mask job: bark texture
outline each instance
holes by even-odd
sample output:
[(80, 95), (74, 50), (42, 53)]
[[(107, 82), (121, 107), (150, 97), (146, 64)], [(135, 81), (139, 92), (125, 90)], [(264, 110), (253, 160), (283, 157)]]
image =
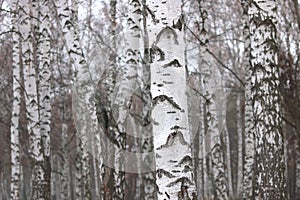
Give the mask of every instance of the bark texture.
[(151, 89), (153, 101), (153, 123), (154, 145), (156, 156), (156, 182), (158, 186), (158, 199), (183, 199), (194, 198), (195, 194), (195, 184), (193, 180), (193, 161), (191, 155), (191, 145), (190, 147), (191, 136), (188, 124), (188, 114), (186, 90), (186, 77), (184, 53), (184, 19), (181, 9), (181, 1), (165, 0), (163, 1), (153, 1), (148, 3), (149, 15), (152, 19), (148, 24), (151, 61)]
[(250, 71), (246, 73), (251, 73), (250, 94), (254, 123), (252, 124), (255, 138), (255, 155), (256, 159), (255, 170), (255, 180), (254, 197), (264, 199), (286, 199), (285, 166), (285, 161), (284, 156), (282, 124), (280, 112), (279, 93), (278, 89), (279, 81), (277, 50), (277, 38), (276, 34), (277, 30), (276, 25), (276, 2), (272, 0), (261, 1), (257, 0), (251, 2), (249, 9), (250, 31)]
[(17, 14), (19, 7), (18, 3), (15, 0), (12, 5), (11, 10), (15, 14), (12, 16), (13, 46), (13, 50), (12, 54), (13, 60), (13, 105), (12, 109), (11, 130), (11, 187), (10, 198), (13, 200), (20, 200), (20, 178), (21, 174), (20, 167), (20, 150), (19, 131), (20, 127), (19, 127), (21, 96), (21, 90), (20, 83), (21, 79), (20, 74), (20, 66), (21, 62), (20, 57), (20, 38), (18, 33), (19, 31), (19, 23)]

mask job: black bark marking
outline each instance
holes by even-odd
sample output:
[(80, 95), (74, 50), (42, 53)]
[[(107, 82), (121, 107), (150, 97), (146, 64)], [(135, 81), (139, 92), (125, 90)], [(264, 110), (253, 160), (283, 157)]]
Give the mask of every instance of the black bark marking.
[(170, 197), (168, 193), (166, 191), (165, 193), (168, 199), (170, 199)]
[(135, 59), (132, 58), (126, 61), (127, 64), (132, 64), (136, 65), (137, 63)]
[(135, 51), (129, 48), (128, 50), (127, 48), (126, 55), (128, 56), (132, 56), (136, 55)]
[(169, 38), (171, 34), (172, 36), (173, 34), (174, 43), (178, 45), (179, 44), (178, 39), (178, 37), (174, 29), (168, 26), (167, 26), (161, 30), (158, 34), (156, 38), (155, 45), (158, 44), (162, 37), (163, 38)]
[(162, 66), (163, 68), (172, 67), (182, 67), (182, 66), (177, 59), (174, 59), (174, 60)]
[(190, 166), (186, 165), (185, 164), (183, 171), (181, 171), (186, 173), (187, 172), (193, 171), (193, 170)]
[(134, 7), (139, 6), (141, 6), (140, 2), (138, 1), (140, 0), (132, 0), (130, 4), (133, 4), (131, 5), (135, 4)]
[(193, 164), (192, 159), (189, 155), (187, 155), (183, 158), (182, 158), (178, 165), (179, 166), (183, 165), (184, 163), (185, 165), (188, 164), (190, 166), (192, 166), (192, 162)]
[(160, 56), (158, 57), (160, 58), (156, 61), (164, 61), (165, 59), (165, 53), (158, 47), (154, 45), (152, 45), (152, 47), (150, 49), (150, 63), (153, 63), (154, 58), (155, 60), (156, 55)]
[(160, 21), (157, 19), (156, 20), (155, 14), (149, 7), (145, 5), (146, 10), (147, 12), (145, 14), (147, 17), (149, 12), (150, 16), (151, 14), (152, 21), (155, 25), (156, 24)]
[(127, 24), (130, 25), (135, 24), (134, 20), (132, 18), (128, 18), (127, 20)]
[(173, 114), (177, 112), (175, 111), (169, 111), (166, 113), (171, 114)]
[(155, 172), (157, 172), (157, 176), (160, 178), (162, 178), (163, 175), (169, 178), (174, 178), (175, 176), (171, 173), (163, 169), (159, 169)]
[(188, 178), (186, 177), (182, 177), (180, 178), (179, 178), (172, 182), (167, 185), (167, 187), (171, 187), (179, 183), (181, 183), (182, 187), (188, 187), (185, 185), (193, 185), (192, 181)]
[(176, 131), (180, 129), (184, 129), (183, 128), (177, 125), (174, 126), (169, 129), (172, 130), (176, 130)]
[(170, 81), (163, 81), (164, 84), (174, 84), (174, 82)]
[(177, 138), (178, 138), (181, 144), (184, 145), (188, 145), (188, 144), (184, 139), (183, 135), (181, 131), (173, 131), (175, 132), (171, 132), (168, 137), (167, 140), (167, 142), (163, 145), (162, 145), (156, 149), (159, 150), (163, 148), (167, 148), (173, 145), (176, 139)]
[(173, 23), (172, 28), (177, 29), (180, 31), (181, 31), (184, 23), (184, 17), (185, 16), (181, 15), (175, 24), (173, 20)]
[(140, 28), (136, 25), (129, 28), (134, 31), (136, 32), (141, 30), (140, 29)]
[(182, 110), (178, 104), (171, 98), (166, 95), (160, 95), (156, 97), (153, 99), (154, 106), (155, 105), (159, 104), (158, 103), (158, 102), (162, 102), (167, 101), (175, 108), (181, 111)]
[[(138, 9), (133, 12), (134, 13), (138, 15), (141, 15), (142, 14), (142, 10), (140, 9)], [(139, 21), (141, 21), (140, 19)]]

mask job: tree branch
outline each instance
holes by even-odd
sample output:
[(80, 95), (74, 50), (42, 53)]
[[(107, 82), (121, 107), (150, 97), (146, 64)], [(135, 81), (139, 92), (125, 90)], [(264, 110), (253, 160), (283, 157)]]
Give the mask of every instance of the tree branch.
[[(245, 84), (237, 74), (231, 69), (227, 66), (216, 56), (207, 48), (207, 52), (224, 68), (226, 69), (233, 74), (236, 79), (241, 83), (244, 88), (245, 86)], [(188, 31), (189, 30), (191, 32), (194, 37), (198, 40), (201, 45), (206, 46), (206, 44), (201, 40), (200, 39), (186, 24), (184, 24)]]

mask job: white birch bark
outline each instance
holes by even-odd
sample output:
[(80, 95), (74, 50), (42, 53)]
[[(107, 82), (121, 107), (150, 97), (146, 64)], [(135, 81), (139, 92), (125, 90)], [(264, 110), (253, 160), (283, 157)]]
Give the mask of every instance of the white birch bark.
[(11, 10), (14, 13), (12, 17), (12, 28), (13, 34), (12, 32), (13, 42), (13, 56), (12, 54), (13, 60), (13, 104), (12, 108), (11, 131), (11, 185), (10, 198), (13, 200), (18, 200), (21, 198), (20, 193), (20, 178), (21, 174), (20, 167), (20, 150), (19, 131), (20, 127), (19, 126), (20, 110), (21, 96), (21, 92), (20, 81), (21, 83), (20, 74), (20, 67), (21, 63), (20, 56), (20, 38), (18, 33), (19, 31), (19, 24), (17, 12), (19, 8), (18, 1), (14, 1), (10, 3), (12, 3)]
[(43, 186), (45, 183), (45, 175), (42, 166), (43, 158), (41, 150), (41, 146), (40, 142), (41, 140), (40, 129), (39, 116), (38, 97), (37, 78), (36, 67), (34, 66), (33, 47), (33, 29), (32, 25), (35, 23), (31, 19), (30, 14), (35, 14), (37, 8), (36, 5), (32, 5), (32, 1), (20, 1), (20, 15), (21, 21), (20, 32), (22, 36), (22, 53), (23, 63), (25, 92), (26, 110), (26, 115), (28, 122), (27, 126), (30, 137), (30, 152), (33, 159), (32, 168), (31, 198), (35, 199), (39, 198), (44, 199)]
[(193, 178), (193, 161), (191, 155), (191, 145), (190, 147), (191, 135), (189, 129), (187, 100), (186, 91), (186, 77), (184, 51), (185, 50), (183, 25), (184, 21), (181, 9), (181, 1), (165, 0), (163, 1), (152, 1), (148, 3), (149, 13), (150, 18), (148, 27), (149, 33), (149, 40), (151, 45), (151, 89), (154, 106), (152, 114), (154, 122), (153, 128), (154, 140), (154, 146), (156, 154), (156, 181), (158, 188), (158, 199), (183, 199), (194, 198), (195, 194), (195, 186)]
[[(77, 171), (82, 174), (77, 174), (76, 181), (76, 191), (77, 199), (81, 199), (81, 190), (83, 193), (84, 199), (91, 199), (91, 193), (90, 176), (89, 167), (89, 155), (88, 140), (91, 136), (91, 134), (97, 134), (97, 120), (95, 106), (95, 100), (93, 95), (94, 91), (94, 88), (91, 76), (80, 44), (78, 32), (77, 18), (76, 1), (74, 2), (74, 8), (70, 9), (68, 5), (68, 0), (57, 1), (58, 16), (60, 20), (60, 24), (63, 32), (70, 58), (75, 68), (75, 93), (73, 104), (73, 110), (77, 116), (75, 116), (78, 135), (78, 152), (80, 155), (77, 159)], [(87, 125), (89, 121), (90, 126)]]
[(50, 185), (51, 181), (50, 149), (50, 129), (51, 113), (51, 109), (50, 100), (51, 94), (50, 77), (51, 79), (50, 62), (51, 57), (50, 50), (50, 21), (50, 17), (49, 0), (40, 1), (39, 10), (39, 16), (40, 21), (39, 32), (38, 46), (39, 70), (39, 94), (40, 116), (40, 124), (41, 144), (41, 148), (43, 159), (42, 167), (45, 175), (44, 186), (43, 185), (45, 198), (49, 199), (51, 189)]
[(249, 72), (251, 75), (251, 96), (254, 121), (255, 149), (257, 173), (255, 175), (256, 186), (254, 192), (255, 198), (268, 199), (282, 199), (286, 198), (286, 193), (285, 189), (286, 185), (285, 181), (284, 162), (285, 162), (284, 155), (282, 125), (280, 113), (279, 93), (278, 89), (279, 81), (278, 77), (279, 75), (278, 71), (276, 27), (276, 2), (272, 0), (261, 1), (257, 0), (251, 2), (249, 9), (250, 29), (250, 64), (251, 68)]
[(116, 151), (115, 165), (116, 175), (116, 189), (114, 199), (124, 199), (125, 175), (124, 171), (126, 171), (127, 165), (132, 165), (124, 160), (124, 151), (126, 147), (126, 134), (130, 134), (127, 129), (125, 124), (128, 116), (131, 104), (133, 94), (137, 88), (137, 69), (140, 61), (139, 42), (141, 35), (140, 21), (141, 19), (141, 3), (137, 0), (128, 0), (128, 6), (127, 23), (125, 27), (124, 37), (125, 43), (123, 60), (124, 61), (120, 63), (125, 67), (122, 67), (120, 85), (114, 103), (113, 107), (118, 107), (118, 115), (116, 118), (116, 126), (119, 128), (116, 132), (116, 140), (118, 148)]
[(142, 162), (141, 166), (142, 180), (143, 185), (142, 188), (144, 196), (141, 198), (152, 200), (157, 199), (156, 183), (155, 178), (155, 174), (152, 172), (155, 167), (155, 157), (153, 139), (153, 135), (152, 112), (152, 106), (151, 83), (151, 76), (149, 42), (149, 35), (147, 26), (148, 22), (147, 17), (147, 11), (146, 0), (141, 0), (142, 21), (141, 28), (142, 26), (143, 46), (144, 52), (143, 57), (141, 77), (141, 84), (140, 82), (143, 103), (142, 112), (142, 145), (141, 149), (142, 155)]

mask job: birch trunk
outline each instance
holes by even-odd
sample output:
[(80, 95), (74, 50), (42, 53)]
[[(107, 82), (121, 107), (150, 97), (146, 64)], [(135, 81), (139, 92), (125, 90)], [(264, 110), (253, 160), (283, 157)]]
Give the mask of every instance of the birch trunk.
[[(75, 82), (73, 107), (73, 111), (81, 116), (75, 115), (78, 138), (78, 148), (77, 167), (78, 173), (76, 179), (76, 199), (80, 199), (82, 191), (84, 199), (91, 199), (90, 173), (89, 168), (90, 155), (89, 157), (88, 139), (93, 136), (91, 134), (97, 134), (97, 120), (95, 106), (95, 100), (93, 95), (94, 91), (94, 88), (91, 75), (81, 48), (78, 34), (77, 15), (77, 2), (74, 0), (74, 7), (70, 10), (67, 0), (57, 2), (58, 16), (60, 20), (60, 24), (63, 32), (70, 58), (75, 68)], [(88, 126), (89, 122), (91, 126)]]
[(37, 8), (35, 4), (29, 0), (30, 1), (20, 1), (20, 7), (22, 7), (20, 14), (21, 20), (20, 32), (22, 36), (22, 54), (23, 62), (25, 95), (26, 107), (27, 111), (26, 112), (28, 123), (28, 130), (30, 137), (30, 152), (33, 160), (32, 167), (32, 172), (31, 195), (30, 195), (32, 199), (39, 199), (37, 198), (46, 199), (43, 189), (45, 182), (45, 174), (42, 168), (43, 156), (41, 150), (41, 140), (40, 129), (39, 112), (38, 99), (37, 76), (36, 68), (34, 65), (34, 58), (33, 39), (34, 35), (33, 28), (34, 23), (31, 19), (30, 14), (35, 14)]
[(254, 136), (254, 131), (253, 133), (254, 123), (253, 112), (251, 104), (252, 104), (252, 97), (250, 92), (251, 90), (251, 74), (247, 72), (251, 72), (250, 61), (250, 43), (249, 22), (248, 15), (249, 5), (250, 1), (246, 0), (243, 0), (242, 3), (243, 10), (244, 32), (245, 45), (244, 52), (244, 56), (245, 74), (245, 78), (246, 82), (245, 87), (245, 140), (244, 145), (245, 143), (245, 148), (243, 174), (243, 189), (242, 194), (243, 198), (248, 199), (254, 199), (253, 193), (255, 185), (254, 182), (254, 161), (255, 157), (254, 154), (255, 150), (254, 141), (255, 143)]
[(221, 88), (220, 77), (218, 70), (214, 67), (208, 52), (208, 34), (205, 22), (207, 15), (207, 3), (203, 1), (200, 1), (200, 6), (202, 22), (202, 29), (199, 37), (202, 42), (200, 49), (200, 71), (202, 79), (201, 80), (202, 93), (205, 98), (203, 108), (203, 117), (204, 131), (201, 136), (203, 153), (203, 169), (204, 191), (204, 199), (218, 198), (223, 199), (228, 199), (229, 197), (228, 185), (225, 172), (225, 160), (226, 156), (224, 150), (224, 141), (225, 137), (222, 135), (222, 131), (225, 130), (223, 121), (224, 115), (221, 110), (223, 109), (219, 102), (222, 96), (222, 93), (219, 88)]
[(126, 143), (126, 135), (133, 135), (133, 133), (130, 133), (126, 126), (126, 122), (128, 117), (133, 95), (137, 88), (137, 69), (140, 62), (140, 54), (139, 49), (140, 45), (139, 41), (141, 36), (141, 29), (140, 25), (141, 15), (141, 3), (137, 0), (128, 0), (128, 8), (127, 23), (125, 27), (125, 31), (124, 35), (125, 43), (124, 53), (122, 59), (121, 65), (124, 65), (123, 70), (121, 70), (121, 79), (119, 89), (114, 103), (114, 107), (118, 107), (118, 115), (116, 118), (116, 125), (118, 130), (116, 132), (116, 143), (118, 147), (116, 150), (116, 158), (115, 162), (116, 178), (116, 188), (115, 199), (124, 199), (125, 183), (125, 171), (130, 168), (132, 163), (128, 163), (127, 160), (124, 160), (124, 151), (128, 145)]
[(44, 187), (44, 194), (46, 199), (50, 199), (51, 187), (50, 185), (51, 181), (51, 175), (50, 152), (50, 131), (51, 109), (50, 101), (51, 91), (50, 81), (51, 76), (50, 67), (50, 60), (51, 56), (50, 51), (50, 30), (49, 32), (50, 24), (50, 13), (49, 4), (48, 0), (44, 0), (40, 2), (39, 11), (39, 16), (40, 20), (38, 45), (39, 69), (39, 94), (40, 116), (40, 124), (41, 144), (41, 148), (43, 159), (42, 167), (44, 172), (45, 177)]
[(255, 137), (255, 147), (256, 165), (257, 173), (255, 174), (256, 186), (254, 192), (255, 198), (270, 199), (282, 199), (286, 198), (285, 165), (283, 142), (282, 123), (280, 113), (279, 93), (278, 89), (279, 81), (278, 77), (279, 75), (278, 71), (276, 27), (276, 2), (273, 0), (260, 1), (256, 0), (251, 2), (249, 9), (250, 29), (250, 44), (251, 48), (250, 55), (250, 71), (246, 73), (252, 74), (250, 84), (252, 105), (255, 128), (253, 129)]
[[(117, 63), (116, 32), (116, 12), (117, 0), (110, 0), (110, 45), (109, 66), (105, 69), (106, 73), (105, 82), (105, 87), (100, 89), (104, 91), (98, 92), (100, 100), (98, 107), (97, 105), (99, 119), (98, 120), (103, 129), (102, 131), (109, 136), (113, 137), (114, 133), (114, 128), (115, 124), (113, 118), (112, 107), (112, 103), (114, 100), (114, 92), (116, 84), (116, 67)], [(101, 154), (103, 161), (101, 167), (102, 185), (101, 190), (101, 194), (103, 199), (112, 199), (114, 192), (115, 169), (113, 168), (115, 160), (115, 148), (113, 145), (109, 145), (110, 141), (105, 137), (101, 137)]]
[(153, 127), (154, 139), (154, 146), (156, 154), (156, 181), (158, 188), (158, 199), (181, 199), (196, 198), (195, 185), (193, 178), (193, 161), (191, 155), (191, 145), (190, 147), (191, 135), (189, 129), (186, 89), (186, 77), (184, 53), (185, 48), (183, 27), (184, 23), (183, 15), (181, 11), (181, 1), (165, 0), (163, 1), (150, 1), (148, 7), (152, 19), (148, 26), (151, 49), (151, 89), (153, 101), (153, 117), (154, 123)]
[(142, 151), (141, 149), (142, 155), (142, 163), (141, 167), (143, 171), (142, 172), (143, 179), (142, 181), (143, 185), (142, 190), (143, 196), (142, 198), (146, 200), (152, 200), (157, 199), (157, 196), (155, 174), (152, 172), (155, 168), (155, 155), (153, 151), (154, 150), (153, 137), (152, 111), (151, 79), (150, 57), (149, 46), (149, 38), (147, 24), (148, 23), (147, 18), (147, 11), (146, 0), (141, 0), (142, 8), (142, 16), (143, 22), (142, 26), (143, 32), (142, 31), (143, 37), (144, 53), (143, 58), (142, 69), (141, 88), (143, 104), (142, 111)]
[[(203, 98), (201, 92), (201, 87), (199, 83), (201, 82), (201, 74), (198, 72), (192, 73), (189, 76), (189, 94), (188, 98), (190, 119), (191, 119), (191, 129), (194, 135), (194, 140), (193, 151), (195, 167), (194, 172), (195, 170), (195, 178), (196, 186), (198, 197), (198, 199), (204, 199), (204, 180), (203, 151), (203, 144), (202, 146), (204, 129), (203, 110)], [(198, 61), (200, 62), (200, 58)]]
[(21, 63), (20, 56), (20, 38), (18, 33), (19, 31), (19, 24), (18, 17), (17, 13), (19, 8), (18, 2), (13, 0), (11, 10), (14, 13), (12, 17), (13, 45), (13, 56), (12, 54), (13, 60), (13, 103), (12, 108), (11, 131), (11, 185), (10, 198), (13, 200), (19, 200), (21, 196), (20, 193), (20, 178), (21, 174), (20, 167), (20, 153), (19, 128), (20, 130), (19, 123), (20, 113), (21, 93), (21, 89), (20, 84), (21, 80), (20, 75), (20, 67)]

